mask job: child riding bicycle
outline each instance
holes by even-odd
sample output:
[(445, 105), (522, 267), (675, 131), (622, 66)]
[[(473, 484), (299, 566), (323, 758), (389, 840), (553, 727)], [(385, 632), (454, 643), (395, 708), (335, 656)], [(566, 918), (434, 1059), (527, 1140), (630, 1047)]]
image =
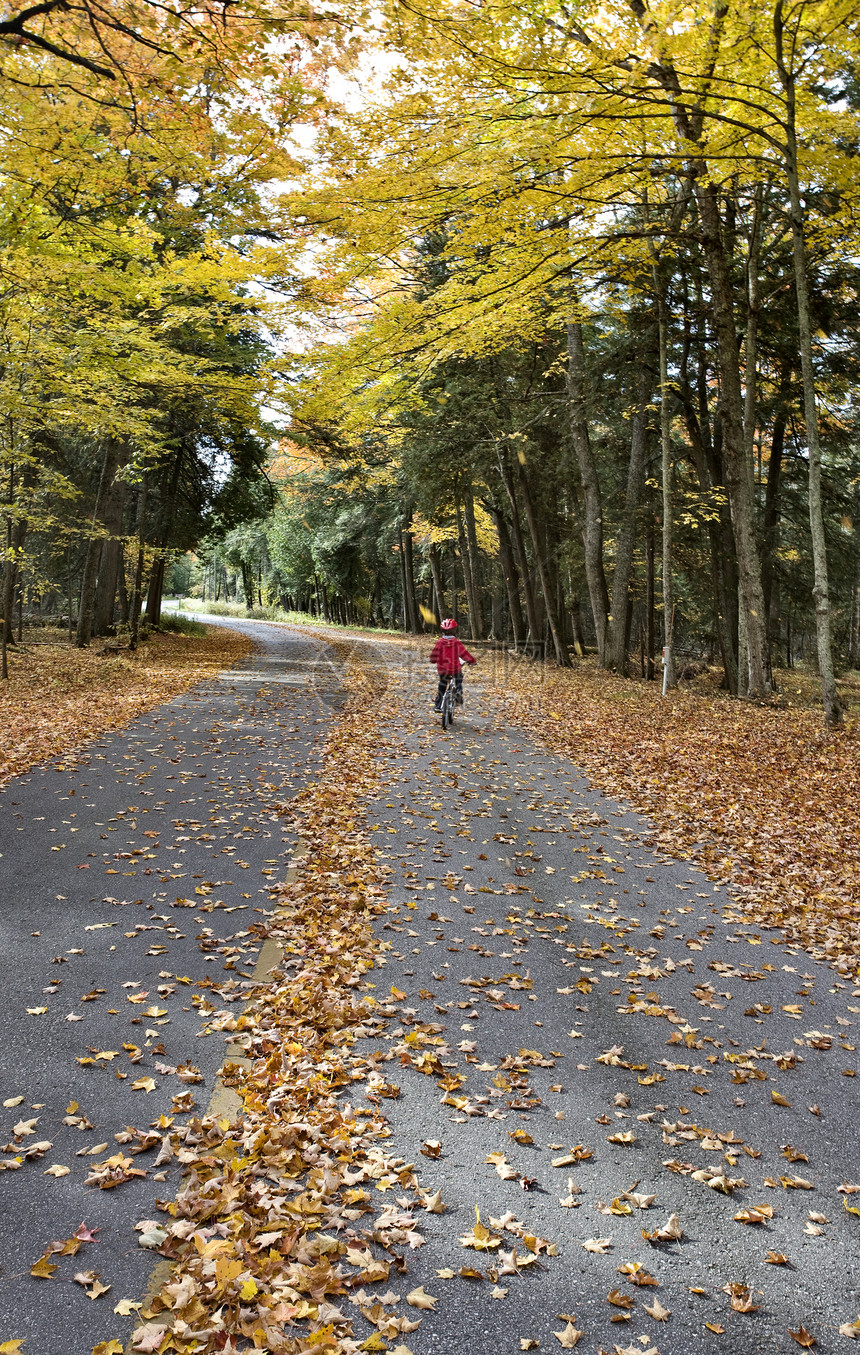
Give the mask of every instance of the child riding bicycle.
[(430, 655), (430, 662), (435, 663), (439, 677), (438, 691), (434, 703), (434, 709), (438, 714), (442, 708), (442, 700), (451, 677), (455, 679), (456, 692), (455, 697), (457, 704), (463, 704), (462, 685), (462, 663), (476, 664), (475, 660), (456, 635), (457, 621), (448, 617), (439, 624), (442, 634), (435, 644)]

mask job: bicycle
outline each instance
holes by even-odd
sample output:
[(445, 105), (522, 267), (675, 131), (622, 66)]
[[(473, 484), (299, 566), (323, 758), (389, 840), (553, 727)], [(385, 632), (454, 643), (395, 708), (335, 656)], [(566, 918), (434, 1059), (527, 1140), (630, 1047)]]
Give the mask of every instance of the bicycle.
[(449, 675), (441, 704), (441, 719), (443, 731), (453, 723), (456, 703), (457, 688), (456, 687), (456, 675)]

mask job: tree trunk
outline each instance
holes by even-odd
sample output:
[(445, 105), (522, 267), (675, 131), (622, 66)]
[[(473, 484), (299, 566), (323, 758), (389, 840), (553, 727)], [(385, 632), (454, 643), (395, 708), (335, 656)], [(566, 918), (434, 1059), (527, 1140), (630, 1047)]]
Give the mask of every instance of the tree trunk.
[[(398, 556), (400, 568), (401, 593), (402, 601), (402, 624), (404, 632), (410, 632), (410, 618), (407, 599), (407, 581), (405, 563), (405, 550), (402, 530), (398, 528)], [(334, 602), (335, 609), (339, 604), (336, 596)]]
[(419, 617), (415, 587), (413, 553), (413, 538), (411, 533), (408, 529), (402, 533), (404, 572), (407, 603), (408, 625), (412, 634), (418, 634), (420, 630)]
[(853, 587), (853, 598), (851, 616), (851, 624), (848, 655), (849, 666), (854, 669), (860, 669), (860, 560), (855, 568), (855, 577)]
[[(169, 544), (175, 512), (179, 494), (181, 474), (184, 458), (184, 446), (179, 444), (172, 466), (166, 466), (162, 482), (160, 501), (161, 519), (161, 528), (159, 540), (161, 551), (154, 559), (147, 596), (146, 616), (150, 625), (156, 627), (160, 622), (162, 600), (166, 566), (165, 553)], [(204, 575), (204, 598), (205, 596), (205, 573)]]
[(160, 554), (155, 557), (150, 574), (147, 596), (146, 617), (150, 625), (157, 626), (160, 622), (166, 564), (164, 556)]
[(446, 612), (441, 571), (441, 554), (438, 544), (432, 544), (429, 549), (428, 556), (432, 580), (437, 623), (444, 619)]
[(696, 190), (711, 285), (711, 301), (721, 387), (722, 448), (725, 483), (730, 504), (740, 583), (740, 595), (745, 616), (749, 655), (749, 694), (754, 699), (770, 693), (771, 685), (767, 678), (765, 660), (764, 614), (760, 564), (755, 533), (751, 476), (746, 467), (744, 436), (744, 400), (740, 382), (739, 357), (734, 316), (732, 278), (722, 239), (716, 186), (699, 181)]
[(474, 639), (479, 638), (477, 618), (479, 606), (475, 591), (475, 583), (466, 530), (465, 514), (459, 498), (455, 498), (455, 508), (458, 533), (458, 542), (459, 552), (463, 573), (464, 589), (466, 598), (469, 638)]
[(766, 628), (769, 650), (779, 642), (779, 620), (778, 615), (775, 561), (779, 540), (780, 496), (785, 433), (787, 418), (785, 406), (780, 406), (776, 414), (772, 434), (766, 484), (762, 528), (762, 580)]
[[(748, 495), (754, 509), (756, 499), (754, 468), (754, 452), (757, 417), (757, 344), (759, 313), (759, 251), (762, 216), (763, 193), (761, 184), (756, 184), (747, 268), (747, 320), (744, 347), (744, 406), (743, 465), (748, 481)], [(739, 590), (738, 667), (738, 697), (748, 697), (750, 684), (748, 623), (744, 612), (742, 595)], [(762, 582), (763, 618), (763, 669), (766, 689), (772, 690), (773, 685), (767, 622), (767, 609), (764, 603), (764, 586)]]
[(120, 556), (118, 572), (118, 589), (117, 594), (119, 610), (119, 621), (123, 627), (128, 626), (130, 618), (130, 601), (125, 563), (124, 547)]
[(138, 493), (136, 531), (138, 546), (130, 613), (130, 649), (136, 650), (139, 637), (139, 625), (142, 606), (144, 564), (145, 564), (145, 517), (148, 486), (147, 474), (143, 473)]
[(628, 673), (628, 651), (627, 642), (630, 602), (629, 592), (632, 569), (637, 516), (644, 475), (644, 471), (648, 406), (652, 385), (652, 373), (643, 361), (639, 370), (637, 384), (637, 406), (631, 422), (630, 452), (623, 520), (618, 535), (612, 594), (612, 606), (608, 645), (607, 666), (624, 676)]
[(511, 627), (513, 648), (519, 650), (524, 642), (525, 628), (520, 599), (519, 578), (507, 522), (502, 511), (491, 505), (490, 510), (496, 527), (499, 541), (499, 555), (508, 601), (508, 610)]
[(646, 539), (646, 637), (645, 641), (646, 651), (646, 680), (654, 680), (655, 676), (654, 654), (655, 648), (655, 539), (653, 526), (649, 521)]
[(750, 667), (749, 640), (746, 611), (743, 602), (743, 597), (739, 584), (738, 601), (737, 673), (737, 696), (741, 699), (747, 699), (750, 694)]
[(96, 524), (102, 525), (102, 517), (119, 465), (121, 444), (116, 438), (106, 438), (99, 483), (92, 519), (90, 539), (88, 543), (79, 599), (76, 643), (78, 647), (85, 647), (89, 644), (93, 631), (93, 612), (98, 574), (103, 545), (103, 537), (96, 534)]
[(484, 638), (484, 622), (481, 589), (481, 565), (476, 526), (473, 492), (471, 483), (467, 482), (463, 489), (463, 497), (466, 538), (467, 562), (471, 583), (471, 590), (474, 608), (474, 620), (471, 625), (473, 639)]
[(8, 571), (4, 576), (4, 583), (8, 591), (8, 604), (4, 595), (4, 608), (3, 627), (7, 644), (14, 643), (14, 601), (17, 592), (18, 604), (18, 642), (22, 641), (22, 592), (21, 571), (24, 545), (28, 524), (27, 519), (22, 516), (13, 523), (11, 533), (11, 552), (8, 562)]
[[(713, 438), (711, 432), (709, 393), (711, 388), (701, 275), (697, 267), (694, 272), (696, 310), (699, 319), (696, 331), (697, 367), (695, 400), (682, 381), (680, 390), (693, 459), (702, 491), (709, 493), (724, 482), (721, 451), (722, 432), (718, 421)], [(736, 555), (729, 508), (721, 502), (717, 521), (710, 514), (707, 526), (710, 547), (714, 624), (724, 669), (724, 686), (733, 695), (737, 694), (738, 670), (736, 649), (738, 598)]]
[(609, 600), (603, 560), (603, 519), (601, 490), (596, 465), (591, 446), (585, 408), (583, 339), (581, 324), (572, 322), (567, 325), (568, 362), (567, 383), (570, 429), (583, 492), (582, 534), (584, 549), (586, 579), (596, 632), (599, 665), (603, 667), (606, 663)]
[[(117, 587), (123, 552), (123, 543), (121, 536), (126, 494), (126, 483), (115, 476), (107, 492), (101, 518), (107, 536), (102, 545), (93, 611), (92, 634), (99, 636), (106, 635), (113, 625)], [(121, 455), (118, 464), (118, 470), (125, 458)]]
[(67, 574), (67, 600), (68, 610), (67, 625), (69, 642), (71, 645), (74, 634), (72, 614), (73, 612), (73, 582), (72, 577), (71, 554), (70, 550), (67, 546), (66, 554)]
[(528, 630), (527, 639), (537, 642), (540, 635), (536, 604), (527, 555), (525, 549), (513, 476), (507, 451), (501, 448), (498, 453), (498, 460), (501, 477), (508, 497), (511, 509), (511, 535), (521, 578)]
[(14, 468), (10, 468), (9, 507), (5, 517), (5, 556), (3, 576), (2, 618), (0, 618), (0, 650), (3, 654), (0, 658), (0, 677), (4, 680), (8, 680), (8, 648), (11, 636), (12, 603), (14, 571), (13, 558), (13, 530), (12, 507), (14, 492)]
[(581, 602), (579, 597), (574, 595), (570, 602), (570, 615), (574, 653), (580, 658), (585, 657), (585, 641)]
[(813, 596), (815, 605), (817, 653), (825, 722), (830, 727), (839, 725), (844, 717), (837, 693), (832, 648), (827, 548), (824, 521), (821, 470), (821, 453), (808, 286), (808, 265), (804, 231), (804, 213), (798, 177), (795, 108), (796, 89), (794, 72), (786, 66), (783, 53), (783, 0), (777, 0), (774, 13), (774, 26), (777, 48), (777, 65), (786, 98), (787, 155), (785, 165), (788, 182), (804, 410), (809, 459), (808, 478), (808, 494), (814, 577)]
[(254, 583), (252, 567), (243, 557), (240, 561), (240, 568), (245, 605), (248, 612), (252, 611), (254, 603)]
[(674, 591), (673, 530), (673, 470), (671, 440), (671, 418), (669, 402), (668, 355), (668, 324), (664, 286), (655, 266), (653, 273), (658, 319), (662, 501), (662, 593), (664, 620), (664, 655), (663, 694), (677, 685), (673, 645), (675, 612)]
[(564, 643), (556, 610), (554, 590), (541, 540), (540, 528), (522, 462), (517, 458), (516, 462), (520, 489), (532, 543), (533, 552), (539, 575), (547, 620), (557, 664), (561, 667), (571, 667), (571, 661)]

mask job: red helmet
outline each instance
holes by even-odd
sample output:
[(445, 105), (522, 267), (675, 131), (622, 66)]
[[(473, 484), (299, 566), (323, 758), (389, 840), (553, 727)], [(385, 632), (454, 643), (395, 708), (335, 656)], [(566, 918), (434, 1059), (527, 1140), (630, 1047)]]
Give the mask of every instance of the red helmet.
[(449, 632), (456, 630), (458, 624), (456, 620), (452, 618), (443, 619), (440, 624), (441, 630)]

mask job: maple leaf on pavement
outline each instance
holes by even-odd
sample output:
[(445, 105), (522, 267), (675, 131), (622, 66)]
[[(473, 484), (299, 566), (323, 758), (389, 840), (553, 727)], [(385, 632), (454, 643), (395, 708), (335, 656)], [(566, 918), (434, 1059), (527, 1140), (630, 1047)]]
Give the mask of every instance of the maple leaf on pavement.
[(578, 1330), (572, 1321), (568, 1321), (565, 1327), (562, 1331), (553, 1333), (563, 1349), (574, 1349), (585, 1333), (583, 1330)]

